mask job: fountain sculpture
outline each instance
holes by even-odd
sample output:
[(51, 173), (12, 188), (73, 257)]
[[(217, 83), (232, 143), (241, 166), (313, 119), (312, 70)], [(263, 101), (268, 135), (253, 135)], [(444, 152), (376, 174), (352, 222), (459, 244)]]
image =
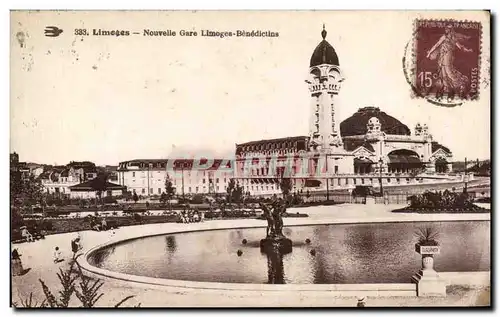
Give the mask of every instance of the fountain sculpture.
[(281, 200), (278, 200), (272, 203), (272, 212), (269, 207), (262, 203), (260, 203), (260, 207), (262, 208), (264, 216), (268, 223), (266, 230), (266, 238), (260, 241), (260, 247), (262, 252), (266, 253), (275, 252), (277, 251), (282, 254), (286, 254), (292, 252), (292, 241), (284, 236), (282, 232), (283, 228), (283, 221), (282, 217), (286, 211), (286, 207), (285, 202)]

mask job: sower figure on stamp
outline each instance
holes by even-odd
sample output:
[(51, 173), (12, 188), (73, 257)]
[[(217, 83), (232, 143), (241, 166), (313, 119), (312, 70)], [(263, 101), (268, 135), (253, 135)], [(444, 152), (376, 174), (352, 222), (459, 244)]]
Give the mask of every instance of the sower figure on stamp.
[(449, 98), (453, 98), (455, 93), (459, 93), (461, 97), (466, 97), (464, 96), (469, 81), (468, 77), (464, 75), (453, 65), (455, 56), (455, 52), (457, 48), (462, 51), (467, 52), (472, 52), (472, 50), (464, 46), (460, 41), (466, 40), (470, 37), (459, 33), (456, 33), (451, 25), (448, 25), (445, 30), (445, 34), (440, 37), (440, 38), (427, 53), (427, 58), (433, 60), (437, 59), (438, 67), (437, 73), (439, 82), (436, 88), (436, 94), (446, 93)]

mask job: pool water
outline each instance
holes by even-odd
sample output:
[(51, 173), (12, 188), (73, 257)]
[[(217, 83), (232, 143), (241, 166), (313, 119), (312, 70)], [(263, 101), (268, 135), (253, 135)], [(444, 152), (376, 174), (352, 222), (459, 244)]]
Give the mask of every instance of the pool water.
[[(260, 253), (259, 242), (265, 235), (265, 228), (238, 229), (193, 232), (140, 238), (109, 246), (94, 253), (89, 260), (90, 264), (109, 270), (128, 274), (159, 278), (194, 281), (236, 283), (309, 284), (390, 283), (409, 283), (412, 275), (421, 268), (421, 256), (415, 252), (416, 229), (430, 227), (439, 231), (440, 254), (435, 255), (434, 266), (438, 272), (490, 271), (490, 221), (455, 221), (428, 223), (418, 222), (333, 225), (295, 226), (283, 228), (285, 235), (293, 241), (293, 252), (285, 255), (275, 254), (268, 255)], [(311, 239), (310, 245), (306, 243), (305, 239)], [(237, 253), (238, 249), (242, 251), (241, 257)], [(246, 244), (241, 243), (243, 239), (248, 240)]]

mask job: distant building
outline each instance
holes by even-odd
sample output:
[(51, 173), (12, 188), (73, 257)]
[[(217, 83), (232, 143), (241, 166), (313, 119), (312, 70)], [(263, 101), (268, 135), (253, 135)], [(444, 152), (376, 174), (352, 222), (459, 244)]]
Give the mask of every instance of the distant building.
[(167, 177), (176, 189), (176, 193), (180, 195), (184, 193), (185, 195), (219, 193), (225, 193), (229, 182), (233, 176), (232, 163), (230, 160), (222, 159), (203, 159), (199, 160), (187, 159), (137, 159), (133, 160), (120, 162), (117, 169), (118, 177), (118, 184), (127, 187), (128, 191), (136, 193), (143, 196), (160, 195), (165, 191), (165, 184)]
[(100, 198), (122, 196), (127, 187), (96, 178), (93, 179), (79, 184), (77, 184), (69, 187), (69, 195), (72, 200), (78, 198), (83, 199), (87, 199), (98, 198), (100, 194)]
[(108, 175), (108, 181), (113, 182), (118, 182), (118, 174), (117, 170), (118, 166), (110, 165), (105, 165), (104, 168), (105, 173), (109, 174)]
[(56, 194), (70, 195), (70, 187), (97, 178), (97, 170), (95, 164), (91, 162), (71, 162), (65, 166), (52, 166), (45, 168), (44, 172), (40, 174), (39, 178), (47, 193)]
[(20, 162), (19, 160), (19, 156), (16, 152), (10, 153), (10, 168), (11, 172), (19, 173), (19, 177), (22, 179), (28, 179), (32, 176), (37, 177), (43, 172), (43, 166), (39, 164), (34, 163)]

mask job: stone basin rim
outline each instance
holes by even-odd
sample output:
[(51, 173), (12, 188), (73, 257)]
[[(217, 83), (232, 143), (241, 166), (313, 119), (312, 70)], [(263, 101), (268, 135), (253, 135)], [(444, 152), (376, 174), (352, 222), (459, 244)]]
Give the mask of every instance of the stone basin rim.
[[(257, 291), (356, 291), (379, 292), (416, 291), (416, 284), (410, 283), (383, 283), (361, 284), (264, 284), (208, 282), (180, 280), (149, 277), (122, 273), (104, 269), (91, 265), (87, 260), (97, 251), (107, 247), (129, 241), (145, 238), (164, 235), (185, 233), (240, 229), (266, 228), (266, 224), (262, 223), (258, 223), (242, 225), (236, 225), (228, 223), (216, 228), (212, 228), (208, 227), (179, 229), (174, 230), (166, 228), (150, 234), (144, 234), (144, 232), (138, 232), (131, 236), (116, 240), (111, 240), (93, 247), (84, 252), (77, 260), (83, 271), (102, 277), (123, 281), (156, 286), (190, 289), (207, 290)], [(374, 219), (363, 221), (359, 221), (359, 219), (342, 219), (325, 221), (325, 219), (311, 219), (305, 218), (299, 223), (289, 224), (284, 227), (291, 227), (313, 225), (340, 225), (349, 224), (386, 223), (412, 222), (479, 221), (490, 221), (489, 217), (486, 219), (452, 219), (455, 217), (450, 217), (450, 219), (432, 219), (428, 220), (422, 219)], [(211, 223), (206, 221), (204, 224)]]

